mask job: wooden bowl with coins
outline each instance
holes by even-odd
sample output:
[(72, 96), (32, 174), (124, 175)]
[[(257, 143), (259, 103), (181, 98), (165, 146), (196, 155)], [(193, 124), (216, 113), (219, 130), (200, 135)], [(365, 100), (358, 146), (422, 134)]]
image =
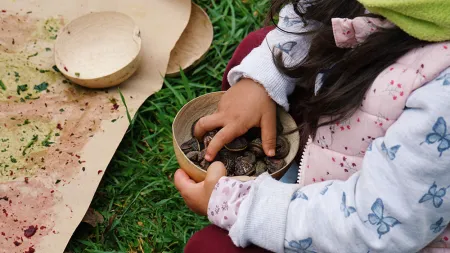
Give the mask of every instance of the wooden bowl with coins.
[[(234, 177), (242, 181), (246, 181), (252, 179), (261, 174), (267, 172), (273, 177), (277, 179), (281, 178), (293, 162), (295, 158), (299, 148), (300, 137), (298, 131), (291, 131), (297, 128), (295, 121), (288, 113), (281, 109), (277, 110), (277, 135), (276, 156), (270, 158), (265, 155), (262, 148), (260, 128), (252, 128), (244, 135), (235, 139), (220, 150), (214, 161), (222, 161), (227, 169), (227, 176)], [(174, 120), (172, 127), (173, 142), (176, 158), (181, 168), (196, 182), (202, 182), (205, 178), (206, 172), (210, 164), (204, 158), (207, 146), (219, 129), (214, 130), (207, 133), (199, 140), (193, 136), (193, 128), (198, 120), (203, 117), (214, 113), (221, 98), (224, 92), (213, 92), (199, 97), (187, 103), (178, 113)]]

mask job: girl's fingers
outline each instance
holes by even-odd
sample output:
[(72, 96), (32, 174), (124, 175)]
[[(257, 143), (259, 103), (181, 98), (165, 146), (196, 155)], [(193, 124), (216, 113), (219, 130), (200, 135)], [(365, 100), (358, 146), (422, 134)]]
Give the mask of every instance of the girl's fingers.
[(194, 186), (196, 186), (196, 183), (181, 169), (179, 169), (175, 172), (174, 177), (174, 182), (175, 186), (182, 195)]
[(218, 132), (211, 141), (207, 149), (206, 156), (205, 154), (205, 159), (208, 161), (213, 161), (218, 152), (227, 144), (231, 142), (236, 138), (244, 134), (247, 130), (243, 131), (243, 128), (237, 124), (230, 124), (228, 125), (227, 125)]
[(219, 113), (216, 113), (209, 115), (202, 118), (197, 122), (194, 128), (194, 136), (199, 139), (205, 135), (208, 132), (223, 126), (223, 117), (224, 116)]
[(264, 151), (267, 156), (271, 157), (275, 155), (276, 141), (277, 136), (276, 121), (276, 117), (275, 112), (268, 112), (262, 116), (261, 123), (260, 122), (261, 129), (262, 143)]

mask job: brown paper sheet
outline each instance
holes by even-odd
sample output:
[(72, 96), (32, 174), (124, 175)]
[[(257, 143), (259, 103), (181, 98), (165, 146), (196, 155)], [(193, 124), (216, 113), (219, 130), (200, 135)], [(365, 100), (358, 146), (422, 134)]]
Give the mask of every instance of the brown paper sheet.
[(0, 44), (0, 128), (0, 252), (33, 252), (40, 253), (63, 252), (71, 236), (86, 212), (101, 179), (129, 124), (124, 106), (121, 101), (116, 88), (105, 91), (94, 92), (69, 83), (51, 68), (54, 64), (52, 52), (55, 36), (64, 24), (77, 17), (92, 11), (119, 11), (131, 16), (141, 29), (143, 58), (140, 69), (132, 78), (120, 86), (132, 118), (144, 100), (160, 89), (171, 51), (188, 23), (192, 3), (188, 0), (65, 0), (61, 1), (47, 0), (1, 0), (0, 15), (1, 21)]

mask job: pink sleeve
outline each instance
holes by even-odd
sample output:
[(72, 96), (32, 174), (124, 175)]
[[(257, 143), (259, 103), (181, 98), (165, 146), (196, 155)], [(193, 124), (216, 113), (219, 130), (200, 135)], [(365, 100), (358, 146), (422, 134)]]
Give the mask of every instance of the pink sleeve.
[(253, 183), (253, 180), (246, 182), (244, 182), (226, 177), (222, 177), (217, 184), (216, 184), (209, 201), (208, 208), (208, 219), (214, 224), (224, 229), (229, 230), (235, 222), (237, 218), (237, 216), (241, 202), (246, 198), (250, 190)]

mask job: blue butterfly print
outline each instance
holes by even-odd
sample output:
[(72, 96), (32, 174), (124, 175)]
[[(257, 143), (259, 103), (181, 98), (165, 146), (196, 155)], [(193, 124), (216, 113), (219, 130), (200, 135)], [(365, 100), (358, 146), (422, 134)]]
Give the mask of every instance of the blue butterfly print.
[(395, 160), (396, 156), (396, 154), (401, 147), (401, 145), (397, 145), (390, 148), (387, 148), (384, 142), (381, 145), (382, 151), (388, 156), (390, 160)]
[(439, 117), (436, 123), (434, 124), (433, 129), (433, 133), (427, 134), (426, 139), (421, 145), (426, 142), (428, 144), (434, 144), (438, 142), (439, 144), (437, 148), (440, 153), (440, 157), (442, 156), (443, 152), (449, 149), (450, 147), (450, 136), (447, 132), (447, 126), (446, 122), (443, 117)]
[(372, 151), (373, 146), (373, 142), (374, 141), (370, 142), (369, 147), (368, 145), (367, 151)]
[(334, 183), (332, 182), (328, 184), (323, 188), (325, 189), (322, 189), (320, 193), (321, 195), (325, 195), (327, 193), (328, 189), (328, 187), (329, 187)]
[(346, 201), (346, 195), (344, 191), (342, 198), (342, 202), (340, 208), (342, 212), (344, 212), (345, 219), (346, 218), (348, 218), (351, 214), (356, 212), (356, 208), (349, 206), (347, 206)]
[(448, 73), (436, 79), (438, 81), (444, 80), (443, 85), (446, 86), (450, 85), (450, 73)]
[(446, 224), (442, 224), (443, 222), (443, 217), (441, 217), (438, 221), (430, 226), (430, 230), (434, 232), (434, 233), (438, 233), (442, 231), (447, 225)]
[(308, 238), (303, 240), (297, 241), (291, 241), (288, 243), (290, 247), (294, 249), (294, 252), (299, 253), (316, 253), (316, 251), (310, 249), (313, 241), (312, 238)]
[(307, 195), (302, 192), (299, 190), (298, 190), (295, 192), (294, 193), (291, 198), (291, 201), (295, 201), (293, 200), (300, 198), (305, 200), (309, 200), (308, 199)]
[(294, 18), (292, 19), (287, 16), (286, 15), (283, 19), (283, 23), (287, 26), (285, 27), (290, 27), (296, 24), (302, 23), (302, 21), (297, 18)]
[(384, 214), (384, 206), (383, 202), (379, 197), (374, 203), (371, 208), (372, 212), (368, 216), (368, 222), (372, 225), (378, 226), (377, 231), (377, 232), (379, 236), (379, 240), (385, 234), (389, 232), (391, 227), (393, 228), (395, 226), (399, 224), (401, 224), (398, 220), (394, 218), (389, 216), (385, 217)]
[(284, 52), (284, 53), (289, 54), (292, 50), (297, 44), (298, 43), (294, 41), (290, 41), (282, 44), (278, 44), (276, 47)]
[(432, 186), (429, 188), (428, 193), (425, 194), (419, 201), (419, 203), (423, 203), (428, 201), (430, 200), (434, 200), (432, 201), (435, 208), (439, 208), (443, 203), (443, 198), (446, 194), (446, 192), (449, 187), (445, 188), (440, 188), (442, 189), (437, 190), (437, 186), (435, 182), (434, 182)]

